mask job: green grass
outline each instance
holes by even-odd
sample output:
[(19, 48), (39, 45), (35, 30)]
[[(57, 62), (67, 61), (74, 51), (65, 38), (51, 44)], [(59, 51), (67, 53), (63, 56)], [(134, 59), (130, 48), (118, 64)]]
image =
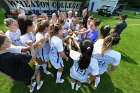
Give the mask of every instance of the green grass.
[[(109, 75), (108, 73), (103, 74), (101, 77), (101, 82), (96, 90), (93, 86), (93, 83), (89, 85), (87, 84), (83, 84), (82, 88), (77, 92), (71, 89), (69, 81), (70, 81), (69, 72), (69, 70), (72, 64), (72, 61), (68, 62), (65, 62), (65, 68), (63, 76), (64, 79), (65, 77), (66, 82), (63, 84), (56, 84), (55, 81), (55, 76), (56, 70), (55, 70), (50, 66), (49, 65), (49, 70), (54, 74), (51, 76), (45, 76), (42, 72), (42, 77), (40, 77), (44, 80), (44, 84), (42, 88), (38, 91), (35, 90), (34, 93), (140, 93), (140, 73), (140, 47), (140, 22), (140, 17), (135, 16), (133, 15), (133, 11), (124, 11), (125, 14), (128, 14), (128, 19), (126, 20), (128, 24), (128, 26), (121, 35), (121, 39), (120, 44), (114, 47), (116, 49), (115, 50), (119, 51), (122, 55), (121, 63), (120, 64), (115, 72)], [(29, 91), (23, 83), (24, 82), (20, 82), (12, 81), (6, 78), (6, 76), (0, 75), (0, 93), (28, 93)], [(102, 21), (101, 25), (106, 24), (108, 24), (112, 27), (118, 22), (118, 18), (116, 17), (105, 17), (99, 16), (94, 14), (94, 16), (100, 18)], [(6, 31), (6, 29), (4, 25), (3, 26), (4, 12), (3, 10), (0, 10), (0, 29)]]

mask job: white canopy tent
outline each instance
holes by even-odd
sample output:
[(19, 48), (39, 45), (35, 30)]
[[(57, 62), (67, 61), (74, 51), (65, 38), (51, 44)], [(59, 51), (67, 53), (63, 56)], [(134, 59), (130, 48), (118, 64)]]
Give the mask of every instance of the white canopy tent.
[(110, 6), (111, 6), (110, 9), (110, 10), (112, 13), (117, 4), (119, 0), (90, 0), (89, 3), (89, 11), (92, 12), (97, 12), (97, 9), (101, 9), (101, 7), (105, 5)]

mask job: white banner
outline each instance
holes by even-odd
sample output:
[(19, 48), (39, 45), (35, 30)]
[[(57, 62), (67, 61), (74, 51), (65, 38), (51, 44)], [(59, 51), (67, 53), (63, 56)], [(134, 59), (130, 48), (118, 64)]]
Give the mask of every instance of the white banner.
[(17, 9), (18, 2), (19, 3), (24, 7), (26, 11), (33, 10), (37, 10), (41, 11), (39, 10), (44, 11), (45, 9), (45, 11), (50, 9), (51, 10), (57, 10), (57, 5), (59, 6), (59, 10), (65, 11), (65, 9), (68, 10), (79, 10), (82, 2), (68, 1), (59, 1), (59, 2), (58, 4), (56, 0), (55, 1), (49, 0), (4, 0), (11, 10), (13, 10)]

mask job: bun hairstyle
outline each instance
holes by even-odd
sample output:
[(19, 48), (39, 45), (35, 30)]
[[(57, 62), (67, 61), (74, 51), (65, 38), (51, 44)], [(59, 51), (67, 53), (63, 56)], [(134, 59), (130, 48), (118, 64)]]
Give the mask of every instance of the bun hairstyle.
[(62, 28), (61, 25), (57, 23), (58, 24), (54, 24), (50, 26), (50, 37), (54, 36), (54, 35), (58, 34), (59, 30), (63, 29)]
[(43, 20), (39, 22), (37, 26), (36, 32), (42, 32), (46, 29), (45, 28), (50, 26), (50, 24), (48, 20)]
[(125, 19), (129, 16), (127, 15), (122, 15), (120, 16), (122, 20), (127, 20)]
[(11, 18), (6, 18), (8, 19), (4, 19), (4, 24), (8, 27), (15, 21), (17, 21), (15, 19)]
[(120, 36), (116, 33), (111, 33), (109, 36), (105, 37), (104, 42), (103, 40), (102, 53), (103, 56), (105, 52), (111, 49), (113, 45), (117, 45), (118, 44), (120, 40)]
[(103, 39), (107, 36), (109, 35), (111, 27), (108, 25), (103, 25), (100, 30), (100, 34), (102, 35)]
[(94, 18), (94, 23), (96, 27), (100, 25), (101, 21), (100, 19), (96, 18)]
[(80, 20), (79, 23), (80, 24), (84, 25), (84, 21), (82, 20)]
[(58, 23), (62, 25), (62, 24), (66, 23), (64, 21), (64, 19), (59, 18)]
[(82, 54), (79, 61), (79, 67), (81, 70), (85, 69), (89, 66), (91, 57), (92, 55), (93, 47), (93, 43), (89, 38), (86, 38), (82, 39), (82, 41), (80, 43), (81, 54)]

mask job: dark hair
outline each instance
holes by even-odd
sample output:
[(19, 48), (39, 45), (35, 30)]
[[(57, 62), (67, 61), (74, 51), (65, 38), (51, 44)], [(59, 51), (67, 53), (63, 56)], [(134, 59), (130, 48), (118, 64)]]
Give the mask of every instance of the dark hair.
[(92, 55), (93, 47), (93, 43), (89, 38), (85, 38), (81, 40), (83, 41), (80, 42), (80, 47), (82, 55), (81, 56), (79, 62), (79, 68), (82, 69), (80, 70), (85, 69), (89, 66), (91, 57)]
[(18, 18), (17, 21), (19, 25), (19, 28), (21, 32), (21, 35), (25, 34), (25, 29), (26, 31), (25, 27), (24, 22), (25, 24), (24, 18)]
[(64, 24), (64, 20), (60, 18), (59, 17), (58, 23), (60, 24)]
[(94, 21), (95, 27), (99, 26), (101, 22), (100, 19), (96, 18), (94, 18)]
[(80, 20), (79, 23), (80, 24), (84, 25), (86, 23), (82, 20)]
[(112, 42), (112, 45), (117, 45), (119, 42), (121, 38), (120, 37), (117, 33), (111, 33), (111, 36), (114, 38)]
[(89, 16), (89, 19), (94, 20), (94, 17), (93, 16)]
[(39, 22), (37, 26), (36, 32), (44, 32), (42, 31), (46, 29), (45, 28), (50, 26), (50, 25), (48, 20), (44, 20), (40, 22)]
[(120, 36), (116, 33), (111, 33), (109, 36), (105, 37), (104, 42), (103, 40), (102, 52), (102, 56), (106, 51), (111, 49), (113, 45), (117, 45), (118, 44), (120, 40)]
[(122, 20), (127, 20), (125, 19), (129, 16), (127, 15), (121, 15), (120, 18), (121, 16)]
[(54, 24), (50, 26), (50, 37), (55, 36), (53, 35), (58, 34), (59, 30), (60, 30), (62, 29), (61, 25), (57, 23), (58, 24)]
[(26, 25), (24, 26), (25, 30), (23, 33), (24, 34), (28, 33), (27, 32), (27, 29), (28, 27), (33, 25), (33, 23), (31, 19), (26, 19), (23, 25)]
[(103, 39), (107, 36), (109, 35), (111, 27), (108, 25), (103, 25), (100, 30), (100, 34), (102, 35)]
[(1, 34), (0, 35), (0, 48), (4, 42), (6, 38), (6, 36)]

